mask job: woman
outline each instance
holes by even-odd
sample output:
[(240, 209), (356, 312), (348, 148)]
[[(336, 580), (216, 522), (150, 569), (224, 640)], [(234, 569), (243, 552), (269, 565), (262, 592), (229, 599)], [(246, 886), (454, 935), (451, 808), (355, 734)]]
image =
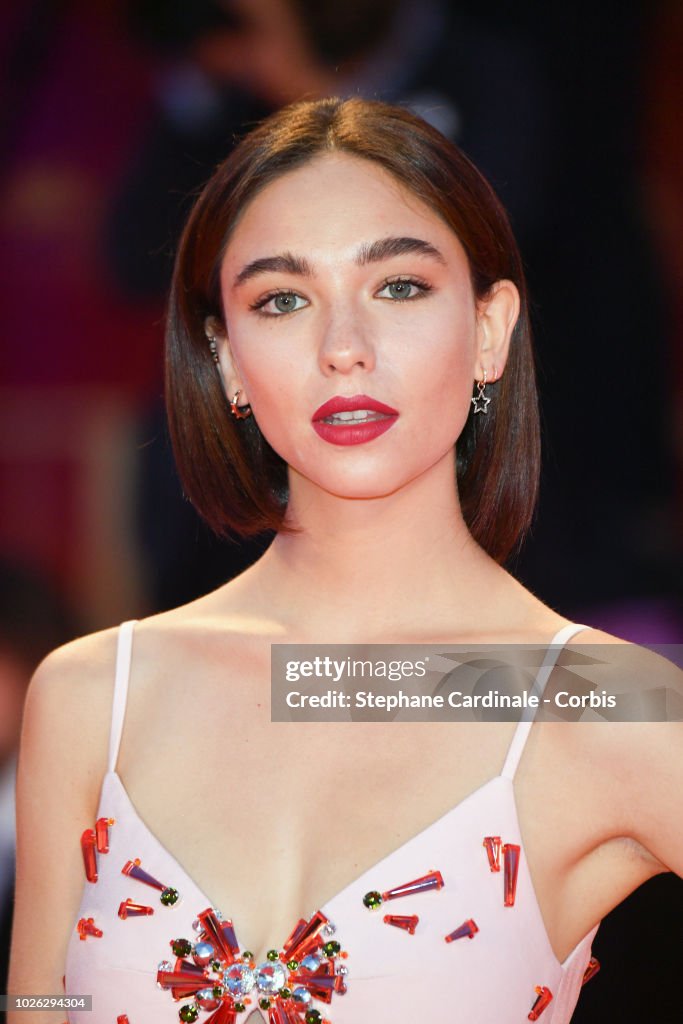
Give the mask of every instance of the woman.
[[(36, 672), (27, 703), (18, 781), (18, 891), (10, 986), (12, 992), (61, 992), (71, 994), (92, 993), (94, 1021), (314, 1021), (568, 1021), (591, 965), (590, 944), (601, 917), (646, 879), (668, 869), (683, 873), (682, 815), (673, 813), (682, 782), (679, 726), (478, 723), (271, 723), (269, 711), (271, 643), (532, 643), (548, 648), (543, 684), (564, 642), (619, 644), (619, 639), (568, 621), (529, 592), (501, 566), (529, 526), (536, 494), (540, 440), (522, 265), (505, 215), (492, 190), (461, 152), (407, 111), (370, 102), (333, 99), (287, 107), (250, 134), (213, 176), (190, 214), (177, 257), (169, 314), (167, 398), (174, 445), (186, 492), (215, 530), (278, 531), (264, 557), (238, 578), (187, 606), (79, 640), (53, 653)], [(680, 673), (664, 659), (644, 651), (649, 676), (680, 689)]]

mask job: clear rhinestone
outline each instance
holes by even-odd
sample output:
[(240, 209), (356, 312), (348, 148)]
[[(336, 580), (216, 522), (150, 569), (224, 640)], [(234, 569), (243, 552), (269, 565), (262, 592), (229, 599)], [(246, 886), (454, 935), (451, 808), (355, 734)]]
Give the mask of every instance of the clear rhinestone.
[(192, 928), (195, 932), (199, 933), (203, 931), (203, 924), (198, 920), (200, 919), (195, 919), (192, 923)]
[(348, 968), (344, 965), (340, 965), (337, 970), (337, 973), (344, 976), (348, 974)]
[(300, 966), (309, 971), (316, 971), (322, 962), (321, 958), (316, 954), (309, 954), (302, 959)]
[(216, 1009), (220, 1003), (220, 999), (215, 996), (212, 986), (198, 990), (195, 994), (195, 998), (199, 1006), (203, 1009), (209, 1010)]
[(239, 963), (234, 963), (223, 972), (223, 982), (232, 995), (243, 995), (249, 992), (254, 987), (255, 981), (254, 971), (247, 965)]
[(283, 964), (278, 961), (267, 961), (260, 964), (256, 971), (256, 984), (260, 990), (268, 993), (272, 993), (276, 992), (286, 984), (287, 978), (287, 972)]
[(205, 966), (214, 956), (214, 948), (212, 944), (207, 942), (199, 942), (195, 944), (192, 955), (195, 963), (201, 966)]
[(311, 1002), (312, 997), (310, 992), (306, 988), (299, 986), (293, 989), (292, 994), (294, 1000), (302, 1004), (307, 1005)]
[(328, 936), (333, 935), (336, 931), (336, 927), (333, 923), (328, 921), (324, 926), (323, 929), (324, 934)]

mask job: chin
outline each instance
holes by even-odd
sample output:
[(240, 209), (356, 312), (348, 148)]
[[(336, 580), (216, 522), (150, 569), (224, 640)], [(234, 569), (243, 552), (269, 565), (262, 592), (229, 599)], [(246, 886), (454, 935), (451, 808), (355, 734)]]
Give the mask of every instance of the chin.
[(345, 499), (368, 500), (385, 498), (401, 490), (410, 480), (406, 479), (398, 480), (394, 477), (384, 481), (375, 474), (370, 479), (341, 481), (339, 479), (310, 481), (332, 496)]

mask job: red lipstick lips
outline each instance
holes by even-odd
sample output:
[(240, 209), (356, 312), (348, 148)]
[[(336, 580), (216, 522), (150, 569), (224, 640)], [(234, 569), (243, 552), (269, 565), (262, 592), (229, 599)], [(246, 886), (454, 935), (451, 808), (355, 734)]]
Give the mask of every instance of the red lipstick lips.
[[(362, 394), (348, 397), (336, 396), (319, 407), (313, 415), (312, 420), (314, 429), (323, 440), (339, 445), (352, 445), (364, 443), (375, 438), (390, 428), (396, 421), (399, 415), (397, 410), (366, 395)], [(334, 421), (329, 419), (337, 414), (364, 411), (370, 414), (366, 417), (355, 417), (347, 416)]]

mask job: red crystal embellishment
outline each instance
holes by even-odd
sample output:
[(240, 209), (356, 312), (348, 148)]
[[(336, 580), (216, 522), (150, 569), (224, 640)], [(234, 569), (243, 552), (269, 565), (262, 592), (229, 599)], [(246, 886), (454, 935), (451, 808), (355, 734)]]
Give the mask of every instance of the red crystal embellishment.
[(449, 943), (465, 937), (472, 939), (479, 929), (476, 923), (473, 919), (468, 919), (452, 932), (445, 936), (445, 941)]
[(137, 903), (128, 898), (119, 905), (118, 914), (119, 918), (124, 920), (129, 917), (144, 916), (154, 914), (154, 908)]
[(115, 818), (101, 817), (96, 822), (95, 830), (96, 834), (96, 843), (97, 851), (101, 853), (109, 853), (109, 827), (115, 823)]
[(87, 828), (83, 831), (80, 841), (85, 869), (86, 879), (91, 882), (97, 882), (98, 878), (96, 852), (103, 853), (109, 852), (109, 826), (115, 824), (115, 819), (101, 816), (96, 823), (95, 829)]
[(590, 980), (597, 974), (601, 966), (599, 961), (596, 957), (592, 956), (591, 957), (584, 973), (582, 981), (582, 985), (586, 984)]
[(122, 1015), (117, 1016), (117, 1024), (129, 1024), (129, 1019), (127, 1015), (126, 1014), (122, 1014)]
[[(157, 967), (157, 983), (160, 988), (169, 989), (175, 1000), (190, 998), (195, 1000), (180, 1010), (208, 1009), (213, 1011), (201, 1024), (236, 1024), (237, 1016), (248, 1009), (254, 996), (258, 996), (263, 1009), (268, 1009), (269, 1024), (305, 1024), (306, 1017), (311, 1014), (311, 999), (330, 1004), (334, 993), (346, 993), (345, 967), (337, 960), (346, 956), (338, 941), (325, 938), (335, 930), (325, 915), (319, 910), (308, 921), (300, 919), (280, 951), (269, 951), (267, 961), (257, 965), (251, 953), (241, 953), (231, 921), (222, 919), (214, 908), (209, 907), (199, 913), (193, 926), (197, 936), (192, 940), (174, 939), (171, 944), (180, 954), (175, 961), (164, 960)], [(330, 1024), (316, 1010), (313, 1015), (320, 1024)]]
[(500, 872), (501, 836), (488, 836), (484, 838), (483, 843), (487, 853), (488, 861), (491, 872)]
[(128, 860), (122, 869), (122, 873), (140, 881), (159, 890), (163, 890), (167, 888), (166, 886), (140, 867), (141, 862), (138, 857), (133, 860)]
[(207, 941), (211, 942), (215, 949), (217, 956), (229, 965), (234, 962), (239, 952), (239, 948), (231, 920), (220, 921), (211, 907), (198, 914), (198, 920), (207, 936)]
[(202, 989), (210, 986), (212, 980), (209, 975), (208, 971), (183, 958), (177, 958), (173, 972), (160, 967), (157, 972), (157, 983), (159, 987), (166, 989), (170, 988), (173, 998), (178, 1000), (193, 994)]
[(515, 901), (520, 852), (520, 845), (506, 843), (502, 848), (504, 857), (504, 906), (513, 906)]
[(88, 918), (80, 918), (76, 925), (80, 940), (86, 941), (87, 936), (102, 937), (103, 933), (99, 928), (97, 928), (92, 917)]
[(535, 990), (537, 997), (528, 1015), (529, 1021), (536, 1021), (551, 1001), (553, 997), (552, 992), (545, 986), (535, 986)]
[(415, 934), (415, 930), (420, 918), (416, 915), (404, 916), (406, 915), (392, 915), (388, 914), (383, 917), (384, 924), (385, 923), (406, 931), (411, 935)]
[(327, 923), (328, 919), (321, 911), (317, 911), (308, 922), (301, 918), (297, 925), (284, 944), (281, 956), (286, 960), (291, 959), (301, 959), (322, 944), (319, 934), (320, 929)]
[(96, 836), (95, 830), (88, 828), (81, 834), (81, 846), (84, 863), (86, 877), (87, 881), (95, 883), (98, 879), (96, 856), (95, 852)]
[(386, 901), (435, 889), (440, 889), (445, 886), (440, 871), (431, 870), (428, 874), (417, 879), (381, 893), (382, 901)]
[(227, 1002), (222, 1002), (220, 1006), (202, 1024), (236, 1024), (237, 1014)]

